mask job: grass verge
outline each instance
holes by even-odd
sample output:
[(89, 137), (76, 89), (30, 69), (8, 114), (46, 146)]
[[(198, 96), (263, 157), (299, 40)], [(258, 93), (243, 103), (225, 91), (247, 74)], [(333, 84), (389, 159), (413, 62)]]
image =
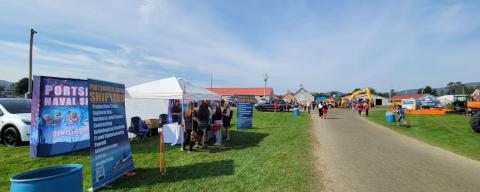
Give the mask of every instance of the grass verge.
[[(165, 145), (167, 176), (159, 176), (158, 163), (158, 137), (148, 138), (142, 143), (131, 142), (135, 167), (137, 175), (133, 177), (122, 177), (113, 182), (110, 186), (102, 189), (102, 191), (221, 191), (312, 191), (314, 178), (311, 148), (308, 132), (310, 125), (309, 117), (303, 114), (296, 119), (290, 113), (254, 112), (253, 128), (238, 130), (234, 127), (231, 134), (232, 140), (220, 147), (211, 147), (190, 153), (180, 150), (179, 146)], [(90, 165), (90, 159), (88, 150), (45, 158), (29, 159), (28, 146), (12, 148), (0, 146), (0, 191), (9, 191), (9, 177), (24, 171), (47, 166), (70, 163), (84, 164), (83, 175), (83, 185), (85, 190), (91, 186)], [(232, 125), (237, 121), (234, 119)]]
[(367, 119), (401, 133), (425, 142), (451, 151), (456, 153), (476, 160), (480, 160), (480, 135), (472, 131), (469, 124), (470, 117), (462, 115), (449, 114), (445, 115), (407, 115), (407, 122), (412, 126), (409, 128), (397, 127), (395, 123), (385, 122), (385, 115), (386, 109), (378, 109), (371, 112)]

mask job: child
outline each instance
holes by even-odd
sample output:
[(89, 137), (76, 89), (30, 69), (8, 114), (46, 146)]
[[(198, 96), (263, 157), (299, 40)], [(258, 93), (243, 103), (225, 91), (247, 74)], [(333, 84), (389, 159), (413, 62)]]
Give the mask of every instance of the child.
[(410, 127), (409, 126), (405, 119), (405, 115), (404, 108), (400, 105), (398, 105), (397, 110), (397, 112), (399, 116), (399, 118), (397, 122), (397, 126), (401, 126), (399, 125), (401, 124), (406, 127)]

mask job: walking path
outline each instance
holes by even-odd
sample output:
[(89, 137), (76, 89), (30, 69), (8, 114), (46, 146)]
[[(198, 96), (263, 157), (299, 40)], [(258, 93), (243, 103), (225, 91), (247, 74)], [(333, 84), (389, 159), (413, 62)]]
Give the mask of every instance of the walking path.
[(320, 119), (317, 114), (312, 114), (314, 137), (317, 141), (315, 155), (319, 160), (317, 164), (323, 175), (322, 181), (326, 185), (327, 191), (347, 192), (352, 191), (378, 192), (409, 191), (428, 191), (437, 192), (446, 191), (450, 192), (461, 191), (480, 191), (480, 162), (469, 159), (407, 137), (391, 130), (372, 123), (358, 116), (358, 114), (348, 110), (337, 109), (329, 111), (329, 119)]

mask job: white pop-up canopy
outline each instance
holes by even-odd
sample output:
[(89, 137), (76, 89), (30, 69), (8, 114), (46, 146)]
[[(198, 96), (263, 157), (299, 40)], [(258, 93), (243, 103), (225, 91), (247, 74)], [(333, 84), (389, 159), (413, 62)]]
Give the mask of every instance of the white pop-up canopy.
[[(220, 100), (221, 96), (214, 93), (204, 88), (195, 85), (183, 79), (175, 77), (171, 77), (149, 82), (126, 88), (126, 96), (125, 103), (127, 120), (127, 124), (130, 124), (131, 117), (138, 116), (144, 119), (158, 119), (160, 114), (168, 114), (168, 99), (201, 100)], [(175, 133), (167, 130), (164, 131), (165, 142), (170, 141), (182, 141), (177, 138), (183, 138), (183, 133), (180, 131)], [(129, 133), (129, 137), (133, 137), (133, 135)]]
[(221, 96), (210, 91), (202, 87), (196, 86), (185, 80), (181, 78), (172, 77), (145, 83), (127, 88), (126, 89), (126, 98), (151, 99), (174, 99), (197, 100), (221, 100)]
[(126, 97), (125, 102), (127, 121), (128, 125), (130, 122), (130, 117), (138, 116), (144, 119), (158, 119), (160, 114), (168, 114), (168, 100), (171, 99), (200, 100), (220, 100), (222, 97), (204, 88), (196, 86), (180, 78), (174, 77), (161, 79), (126, 88)]

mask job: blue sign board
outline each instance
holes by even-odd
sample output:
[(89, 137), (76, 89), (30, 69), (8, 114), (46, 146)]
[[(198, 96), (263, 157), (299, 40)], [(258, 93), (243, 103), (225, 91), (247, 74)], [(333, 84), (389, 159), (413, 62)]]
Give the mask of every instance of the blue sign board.
[(105, 185), (126, 173), (134, 168), (132, 155), (128, 137), (125, 112), (125, 85), (88, 79), (89, 97), (89, 104), (88, 106), (90, 119), (89, 124), (90, 122), (91, 170), (93, 190), (95, 190)]
[(252, 127), (253, 109), (254, 104), (256, 101), (255, 97), (252, 95), (238, 95), (237, 100), (237, 128), (250, 128)]
[(89, 147), (89, 135), (88, 96), (87, 81), (83, 80), (61, 78), (40, 76), (34, 76), (31, 113), (32, 126), (30, 132), (30, 157), (45, 156), (51, 156), (57, 154), (81, 150)]

